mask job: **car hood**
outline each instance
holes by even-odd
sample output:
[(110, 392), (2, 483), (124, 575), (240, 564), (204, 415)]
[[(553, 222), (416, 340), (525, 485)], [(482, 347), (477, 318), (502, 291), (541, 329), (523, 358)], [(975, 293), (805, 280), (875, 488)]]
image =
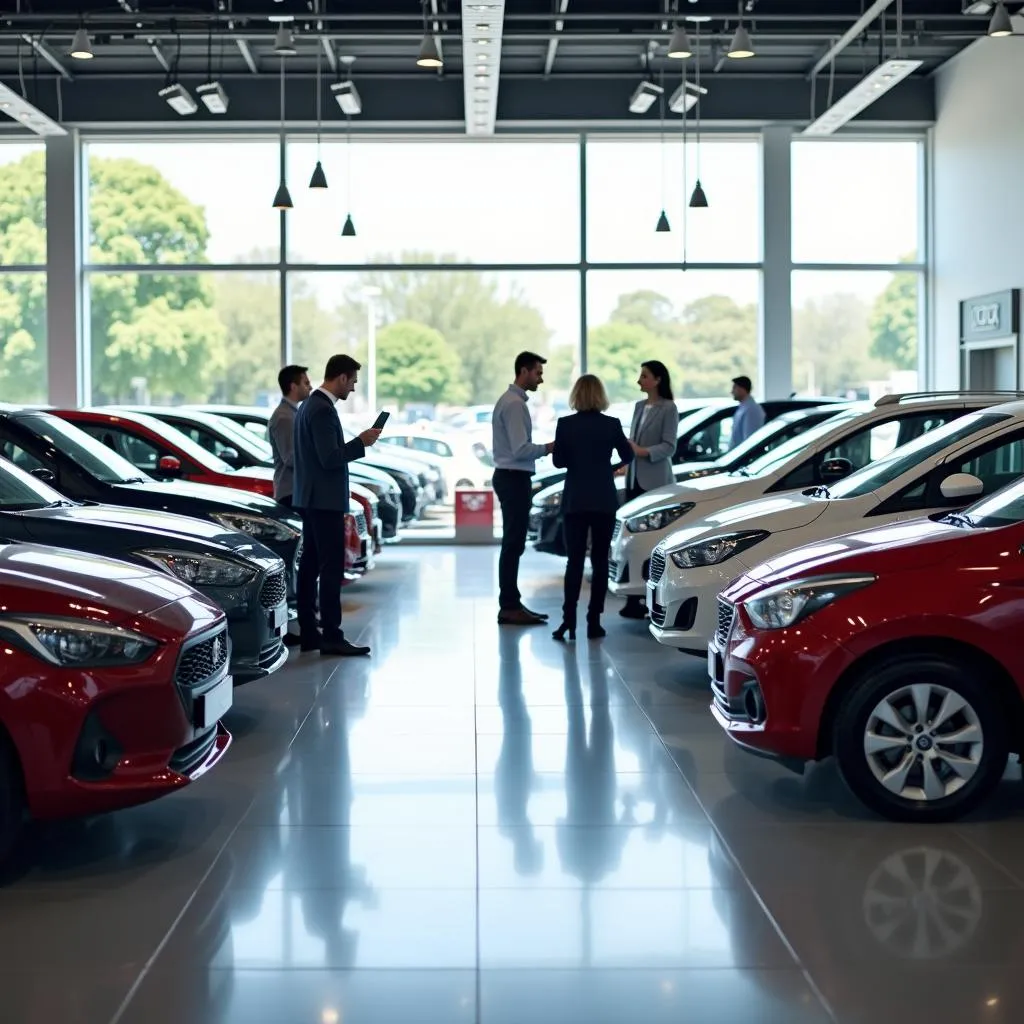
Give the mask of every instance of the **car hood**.
[(670, 533), (665, 542), (666, 546), (671, 549), (700, 540), (706, 540), (718, 535), (748, 530), (764, 530), (771, 534), (805, 528), (826, 514), (832, 502), (822, 501), (797, 493), (767, 497), (729, 507), (703, 517)]
[[(185, 630), (200, 628), (216, 621), (222, 614), (215, 605), (175, 577), (156, 569), (61, 548), (31, 544), (0, 544), (0, 589), (13, 607), (23, 612), (91, 619), (108, 624), (122, 625), (141, 616), (154, 616), (168, 624), (184, 625)], [(181, 606), (170, 614), (167, 607), (174, 605)]]
[[(52, 542), (60, 536), (59, 542), (77, 548), (76, 538), (94, 529), (122, 535), (125, 546), (137, 546), (140, 542), (150, 547), (182, 546), (186, 549), (214, 549), (256, 562), (267, 568), (279, 560), (268, 548), (244, 534), (224, 528), (210, 521), (156, 511), (109, 505), (78, 505), (38, 509), (15, 513), (27, 519), (30, 533), (37, 539)], [(67, 540), (59, 535), (62, 530), (67, 531)]]
[(267, 481), (272, 481), (274, 472), (272, 466), (253, 466), (237, 470), (232, 475), (234, 476)]
[(744, 478), (730, 476), (725, 478), (721, 474), (690, 481), (682, 485), (678, 484), (668, 485), (645, 493), (622, 506), (620, 510), (620, 517), (627, 518), (643, 514), (653, 509), (667, 505), (689, 502), (697, 503), (725, 498), (738, 489), (746, 482)]
[(952, 550), (937, 552), (935, 545), (960, 542), (965, 543), (982, 536), (990, 536), (993, 531), (969, 531), (941, 521), (924, 518), (903, 522), (892, 523), (805, 545), (781, 554), (751, 569), (745, 578), (756, 589), (776, 583), (811, 575), (868, 571), (875, 571), (883, 557), (885, 573), (921, 569), (953, 555)]
[[(276, 519), (281, 518), (282, 507), (276, 501), (252, 491), (181, 481), (173, 483), (147, 482), (114, 485), (116, 492), (138, 493), (148, 495), (156, 495), (167, 499), (169, 506), (177, 505), (184, 506), (193, 502), (213, 511), (236, 512), (243, 511)], [(284, 516), (288, 519), (298, 519), (297, 513)]]

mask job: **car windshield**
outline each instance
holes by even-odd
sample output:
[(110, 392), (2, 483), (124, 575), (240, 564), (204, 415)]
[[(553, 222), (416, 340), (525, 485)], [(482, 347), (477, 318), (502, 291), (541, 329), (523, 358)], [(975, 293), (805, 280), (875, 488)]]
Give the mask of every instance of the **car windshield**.
[(11, 512), (73, 504), (52, 488), (38, 479), (18, 468), (4, 458), (0, 458), (0, 511)]
[[(154, 417), (139, 413), (137, 422), (145, 426), (197, 464), (216, 473), (229, 474), (234, 472), (233, 468), (226, 462), (196, 443), (182, 431)], [(133, 418), (126, 418), (124, 422), (130, 433)]]
[(962, 515), (973, 527), (992, 528), (1013, 525), (1024, 521), (1024, 481), (1020, 481), (980, 500), (965, 510)]
[(269, 443), (263, 441), (244, 427), (227, 417), (213, 414), (209, 414), (209, 419), (218, 432), (223, 435), (223, 440), (231, 443), (237, 448), (253, 458), (270, 464), (272, 460), (272, 453)]
[(111, 484), (142, 482), (148, 479), (126, 459), (81, 429), (54, 416), (43, 414), (25, 414), (18, 417), (18, 423), (50, 443), (94, 478), (104, 483)]
[(834, 416), (815, 427), (800, 434), (745, 466), (742, 470), (743, 475), (758, 476), (773, 472), (777, 468), (787, 463), (793, 457), (805, 454), (809, 448), (813, 448), (817, 441), (828, 436), (842, 425), (851, 422), (863, 415), (863, 409), (852, 409)]
[(811, 410), (806, 414), (799, 413), (784, 415), (768, 422), (753, 434), (715, 462), (716, 467), (729, 471), (743, 467), (755, 460), (757, 452), (761, 451), (767, 444), (772, 450), (782, 446), (776, 439), (783, 437), (797, 431), (793, 436), (804, 436), (815, 425), (823, 419), (822, 413), (817, 410)]
[(982, 430), (1010, 418), (1006, 415), (987, 413), (976, 413), (958, 418), (944, 425), (933, 429), (896, 449), (829, 488), (829, 497), (843, 498), (864, 496), (890, 483), (918, 465), (925, 473), (930, 467), (925, 463), (946, 448)]

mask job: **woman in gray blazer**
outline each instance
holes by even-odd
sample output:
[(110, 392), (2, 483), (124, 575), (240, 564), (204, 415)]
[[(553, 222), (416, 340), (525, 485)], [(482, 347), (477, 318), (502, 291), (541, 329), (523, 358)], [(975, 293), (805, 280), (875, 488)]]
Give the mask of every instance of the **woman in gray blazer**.
[[(631, 500), (648, 491), (671, 484), (674, 479), (672, 469), (676, 448), (679, 415), (674, 400), (669, 371), (661, 361), (652, 360), (642, 363), (638, 384), (646, 397), (635, 405), (629, 437), (635, 458), (626, 473), (626, 500)], [(646, 609), (641, 597), (630, 596), (620, 613), (623, 617), (641, 619), (646, 616)]]

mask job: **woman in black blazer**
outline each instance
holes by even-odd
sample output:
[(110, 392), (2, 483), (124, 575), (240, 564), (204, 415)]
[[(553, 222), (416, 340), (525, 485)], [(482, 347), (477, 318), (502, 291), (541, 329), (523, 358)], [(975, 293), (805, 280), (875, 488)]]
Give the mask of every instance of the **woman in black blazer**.
[(587, 638), (596, 639), (606, 635), (600, 623), (608, 587), (609, 552), (618, 504), (612, 460), (612, 453), (617, 451), (623, 464), (633, 461), (634, 453), (617, 419), (603, 414), (609, 403), (603, 384), (596, 376), (588, 374), (578, 378), (570, 394), (570, 405), (576, 413), (560, 419), (557, 424), (553, 453), (554, 466), (567, 469), (562, 500), (564, 532), (568, 558), (564, 583), (563, 622), (553, 635), (556, 640), (575, 639), (576, 618), (589, 534), (591, 545), (592, 585), (587, 620)]

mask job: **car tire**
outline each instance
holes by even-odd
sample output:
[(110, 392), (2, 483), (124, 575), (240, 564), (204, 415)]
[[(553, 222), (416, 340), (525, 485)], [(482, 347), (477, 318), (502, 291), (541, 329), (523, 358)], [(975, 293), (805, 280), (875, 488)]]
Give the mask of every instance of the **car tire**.
[(930, 655), (897, 658), (865, 672), (845, 697), (834, 722), (833, 745), (841, 775), (854, 794), (871, 809), (893, 821), (940, 822), (958, 819), (980, 804), (997, 785), (1005, 769), (1008, 751), (1005, 712), (995, 690), (957, 661)]
[(4, 863), (14, 847), (21, 833), (25, 815), (25, 804), (23, 780), (16, 752), (10, 740), (0, 726), (0, 864)]

